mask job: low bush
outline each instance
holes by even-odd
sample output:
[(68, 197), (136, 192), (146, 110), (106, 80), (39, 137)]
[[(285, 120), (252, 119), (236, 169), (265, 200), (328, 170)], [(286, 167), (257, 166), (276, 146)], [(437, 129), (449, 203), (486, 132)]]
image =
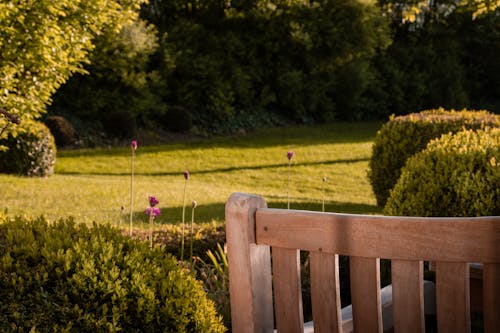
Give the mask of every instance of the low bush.
[(65, 118), (61, 116), (48, 116), (44, 121), (45, 125), (49, 128), (55, 140), (57, 146), (60, 147), (68, 146), (72, 144), (76, 141), (76, 135), (75, 130), (71, 123)]
[(26, 120), (17, 125), (16, 131), (16, 135), (10, 134), (5, 138), (0, 140), (0, 146), (5, 146), (9, 149), (5, 151), (0, 151), (0, 172), (20, 175), (41, 177), (53, 175), (56, 157), (56, 147), (54, 138), (49, 129), (41, 122), (30, 120)]
[(385, 214), (392, 215), (417, 216), (473, 216), (500, 215), (500, 128), (481, 131), (466, 130), (455, 134), (447, 134), (436, 140), (431, 141), (427, 148), (409, 159), (406, 165), (402, 170), (401, 176), (393, 190), (385, 208)]
[(50, 225), (42, 218), (32, 221), (19, 218), (9, 220), (4, 220), (0, 226), (0, 299), (0, 331), (17, 332), (39, 331), (48, 332), (221, 332), (226, 331), (215, 311), (214, 304), (208, 300), (200, 282), (186, 269), (179, 266), (174, 258), (159, 247), (149, 249), (148, 244), (125, 237), (110, 226), (96, 225), (89, 227), (75, 224), (72, 220), (60, 221)]
[(447, 133), (455, 133), (464, 129), (483, 129), (487, 127), (500, 127), (500, 115), (495, 115), (485, 111), (469, 111), (465, 110), (459, 111), (441, 109), (429, 110), (403, 116), (391, 117), (390, 121), (383, 125), (377, 134), (373, 145), (368, 174), (378, 206), (384, 207), (389, 196), (390, 191), (396, 183), (400, 175), (400, 171), (409, 157), (424, 149), (429, 141)]
[[(206, 223), (208, 224), (194, 225), (193, 250), (193, 257), (197, 257), (204, 261), (209, 261), (212, 259), (207, 255), (207, 251), (212, 251), (216, 250), (218, 244), (224, 244), (226, 241), (225, 226), (220, 224), (212, 223)], [(180, 225), (164, 225), (161, 230), (155, 233), (154, 238), (155, 243), (164, 246), (165, 250), (180, 259), (181, 252), (182, 232)], [(191, 236), (187, 227), (185, 228), (185, 239), (184, 258), (189, 260), (189, 256)]]

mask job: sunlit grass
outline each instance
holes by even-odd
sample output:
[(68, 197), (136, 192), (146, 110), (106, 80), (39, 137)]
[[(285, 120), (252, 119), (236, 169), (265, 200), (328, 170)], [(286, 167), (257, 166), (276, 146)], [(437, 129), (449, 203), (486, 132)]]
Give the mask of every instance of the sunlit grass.
[[(148, 195), (154, 195), (159, 199), (162, 212), (156, 223), (178, 224), (181, 220), (184, 183), (183, 171), (188, 169), (191, 174), (187, 189), (187, 202), (197, 200), (196, 222), (222, 222), (224, 218), (224, 203), (232, 192), (246, 192), (259, 194), (265, 197), (270, 207), (286, 208), (288, 164), (286, 152), (293, 149), (296, 154), (292, 163), (290, 192), (292, 209), (304, 209), (321, 210), (323, 191), (323, 176), (327, 177), (325, 196), (325, 207), (327, 211), (362, 213), (379, 213), (366, 174), (372, 141), (379, 127), (378, 123), (343, 123), (316, 127), (299, 127), (261, 131), (244, 135), (145, 147), (139, 143), (135, 159), (134, 200), (134, 221), (137, 226), (145, 225), (147, 218), (143, 212), (148, 204)], [(7, 208), (9, 215), (45, 216), (50, 219), (72, 216), (79, 222), (120, 223), (126, 229), (128, 220), (130, 179), (130, 147), (121, 148), (65, 151), (59, 151), (55, 175), (45, 179), (29, 178), (0, 175), (0, 208)], [(185, 220), (190, 220), (189, 209)]]

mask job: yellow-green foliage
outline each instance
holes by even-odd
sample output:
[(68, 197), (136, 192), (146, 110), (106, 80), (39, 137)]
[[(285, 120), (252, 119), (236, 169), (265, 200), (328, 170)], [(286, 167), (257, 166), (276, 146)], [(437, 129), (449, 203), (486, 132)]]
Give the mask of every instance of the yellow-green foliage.
[(171, 255), (158, 248), (150, 249), (147, 244), (127, 238), (109, 226), (94, 226), (90, 228), (67, 220), (50, 225), (42, 218), (32, 221), (19, 218), (8, 220), (4, 218), (0, 230), (0, 331), (5, 332), (171, 332), (224, 332), (225, 329), (215, 311), (214, 304), (208, 300), (200, 282), (187, 270), (180, 267)]
[(31, 120), (27, 120), (18, 125), (17, 133), (10, 132), (6, 138), (0, 139), (0, 146), (4, 146), (9, 149), (0, 152), (0, 172), (20, 175), (41, 177), (48, 176), (53, 174), (56, 157), (56, 147), (54, 138), (48, 128), (41, 122)]
[(385, 208), (385, 213), (389, 215), (432, 216), (473, 216), (500, 215), (500, 128), (481, 131), (466, 130), (455, 134), (447, 134), (436, 140), (431, 141), (427, 148), (409, 159), (406, 165), (402, 170), (401, 176), (393, 190)]
[(400, 171), (409, 157), (424, 149), (429, 141), (447, 133), (455, 133), (464, 129), (482, 129), (486, 127), (500, 127), (500, 116), (492, 114), (486, 111), (471, 111), (465, 110), (459, 111), (449, 110), (440, 109), (428, 110), (403, 116), (391, 117), (390, 121), (383, 125), (377, 134), (372, 150), (372, 154), (369, 165), (370, 170), (368, 175), (379, 206), (384, 207), (389, 196), (389, 192), (396, 183), (400, 175)]

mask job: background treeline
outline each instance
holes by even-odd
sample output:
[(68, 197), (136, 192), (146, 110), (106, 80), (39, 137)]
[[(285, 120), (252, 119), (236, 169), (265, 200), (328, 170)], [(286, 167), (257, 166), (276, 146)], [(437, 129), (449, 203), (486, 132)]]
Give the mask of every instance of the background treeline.
[(64, 115), (80, 130), (105, 132), (114, 136), (131, 137), (138, 127), (194, 132), (204, 134), (230, 132), (262, 125), (278, 125), (284, 123), (320, 123), (338, 120), (385, 119), (391, 114), (399, 115), (435, 107), (486, 109), (498, 113), (500, 108), (500, 10), (493, 5), (489, 9), (482, 1), (423, 1), (281, 0), (152, 0), (141, 8), (141, 19), (124, 27), (119, 34), (111, 33), (99, 35), (88, 69), (89, 75), (76, 74), (57, 92), (49, 109), (49, 115)]

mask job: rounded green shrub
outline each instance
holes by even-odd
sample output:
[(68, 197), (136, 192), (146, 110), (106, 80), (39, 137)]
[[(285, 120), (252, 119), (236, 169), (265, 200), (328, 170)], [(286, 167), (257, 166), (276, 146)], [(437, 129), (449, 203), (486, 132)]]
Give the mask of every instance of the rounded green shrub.
[(30, 176), (37, 176), (41, 177), (48, 176), (53, 174), (56, 157), (56, 147), (54, 138), (49, 129), (41, 122), (30, 120), (26, 120), (17, 125), (16, 134), (9, 133), (6, 138), (0, 140), (0, 146), (5, 146), (9, 149), (5, 151), (0, 151), (0, 172), (14, 174)]
[(44, 122), (51, 132), (54, 137), (57, 146), (60, 147), (68, 146), (72, 144), (76, 141), (76, 133), (74, 128), (70, 122), (65, 118), (61, 116), (48, 116), (44, 121)]
[(500, 215), (500, 127), (481, 131), (466, 130), (455, 134), (447, 134), (438, 139), (431, 141), (426, 149), (411, 157), (402, 171), (401, 176), (393, 189), (386, 205), (384, 213), (390, 215), (417, 216), (475, 216)]
[(400, 171), (409, 157), (424, 149), (431, 140), (437, 138), (446, 133), (455, 133), (464, 129), (483, 129), (487, 127), (500, 127), (500, 115), (492, 114), (486, 111), (447, 110), (441, 109), (429, 110), (398, 117), (391, 117), (390, 121), (383, 125), (376, 136), (369, 165), (368, 176), (379, 207), (384, 207), (389, 196), (390, 191), (396, 183), (400, 175)]
[(42, 218), (31, 221), (22, 218), (4, 219), (0, 227), (0, 300), (0, 331), (7, 332), (163, 332), (225, 332), (224, 328), (212, 302), (208, 300), (201, 284), (188, 269), (181, 267), (174, 258), (160, 247), (150, 249), (148, 244), (124, 236), (110, 226), (96, 225), (89, 227), (66, 220), (49, 224)]

